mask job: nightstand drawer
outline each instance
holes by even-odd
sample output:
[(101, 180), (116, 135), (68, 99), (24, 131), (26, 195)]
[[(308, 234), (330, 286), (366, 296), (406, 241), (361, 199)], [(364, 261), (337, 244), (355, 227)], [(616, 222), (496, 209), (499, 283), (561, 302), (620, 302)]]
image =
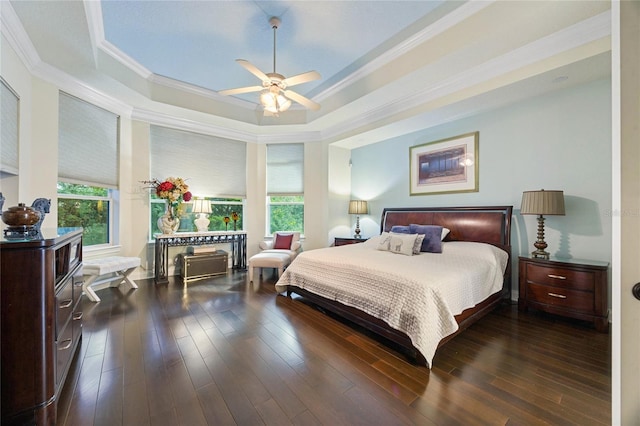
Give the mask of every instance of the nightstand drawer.
[(594, 273), (587, 271), (581, 271), (564, 268), (550, 267), (532, 264), (527, 264), (527, 278), (528, 282), (533, 283), (561, 287), (571, 289), (587, 291), (594, 291), (595, 283), (595, 278)]
[(593, 314), (595, 310), (593, 294), (589, 292), (579, 291), (550, 286), (540, 285), (529, 283), (527, 289), (528, 301), (535, 303), (540, 303), (556, 307), (562, 307), (587, 314)]

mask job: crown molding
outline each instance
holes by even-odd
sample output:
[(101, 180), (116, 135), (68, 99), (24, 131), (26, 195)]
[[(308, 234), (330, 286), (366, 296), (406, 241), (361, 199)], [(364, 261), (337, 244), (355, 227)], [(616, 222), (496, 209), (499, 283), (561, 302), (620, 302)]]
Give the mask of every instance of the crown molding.
[(496, 0), (489, 1), (479, 1), (467, 2), (441, 18), (432, 24), (408, 38), (394, 47), (386, 51), (357, 70), (335, 84), (318, 94), (314, 99), (320, 102), (334, 95), (380, 68), (392, 62), (401, 56), (409, 52), (419, 45), (424, 43), (477, 13), (491, 4)]
[(257, 144), (318, 142), (323, 140), (321, 132), (315, 131), (283, 132), (268, 134), (261, 134), (257, 133), (262, 129), (258, 126), (255, 126), (256, 132), (234, 129), (227, 126), (202, 122), (178, 117), (153, 111), (135, 108), (133, 111), (131, 119), (140, 121), (155, 125), (166, 127), (218, 137), (225, 139)]
[(98, 62), (98, 47), (105, 41), (103, 19), (101, 5), (101, 1), (92, 1), (84, 0), (83, 2), (86, 18), (88, 25), (88, 30), (94, 58), (94, 65), (97, 66)]
[(207, 98), (216, 101), (251, 109), (256, 108), (256, 103), (233, 97), (219, 95), (218, 92), (205, 88), (168, 77), (152, 73), (148, 78), (148, 81), (153, 84), (157, 84), (169, 88)]
[(255, 133), (233, 129), (225, 126), (200, 122), (195, 120), (188, 119), (144, 109), (134, 108), (132, 114), (131, 119), (146, 122), (150, 124), (209, 135), (229, 139), (253, 143), (257, 143), (258, 139)]
[(523, 46), (501, 56), (461, 72), (444, 80), (440, 83), (423, 90), (417, 91), (411, 96), (397, 98), (385, 104), (325, 130), (324, 136), (329, 139), (334, 138), (370, 124), (382, 122), (395, 114), (399, 114), (437, 99), (490, 80), (501, 75), (549, 58), (564, 52), (587, 44), (600, 39), (610, 36), (611, 32), (610, 12), (604, 12)]
[(31, 72), (36, 64), (40, 63), (41, 59), (24, 28), (10, 2), (6, 1), (2, 1), (0, 9), (0, 29), (12, 48), (16, 53), (20, 60), (27, 68)]
[(115, 46), (109, 42), (105, 40), (100, 42), (97, 48), (103, 51), (103, 52), (122, 64), (129, 69), (130, 69), (144, 79), (148, 79), (153, 73), (149, 70), (130, 57), (120, 50)]

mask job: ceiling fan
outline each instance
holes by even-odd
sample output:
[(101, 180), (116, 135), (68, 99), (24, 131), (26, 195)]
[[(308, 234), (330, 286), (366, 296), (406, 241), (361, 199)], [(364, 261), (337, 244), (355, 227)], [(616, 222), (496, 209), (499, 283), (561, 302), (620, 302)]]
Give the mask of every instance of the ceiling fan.
[(287, 88), (296, 85), (322, 78), (317, 71), (310, 71), (287, 78), (276, 72), (276, 32), (281, 22), (279, 18), (275, 17), (271, 17), (269, 21), (274, 31), (273, 68), (273, 72), (266, 74), (248, 61), (243, 59), (237, 59), (236, 61), (247, 70), (259, 78), (262, 82), (262, 86), (252, 86), (223, 90), (217, 93), (221, 95), (230, 95), (247, 93), (260, 91), (260, 101), (264, 108), (265, 115), (276, 115), (280, 112), (286, 111), (290, 106), (292, 100), (311, 110), (318, 110), (321, 105)]

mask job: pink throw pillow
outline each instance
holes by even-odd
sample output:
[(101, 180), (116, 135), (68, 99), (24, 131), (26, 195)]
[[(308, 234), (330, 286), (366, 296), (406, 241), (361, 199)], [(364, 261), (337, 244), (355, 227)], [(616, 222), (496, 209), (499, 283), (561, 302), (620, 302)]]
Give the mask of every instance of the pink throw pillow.
[(281, 234), (277, 233), (276, 235), (274, 244), (273, 248), (276, 249), (285, 249), (290, 250), (293, 239), (293, 234)]

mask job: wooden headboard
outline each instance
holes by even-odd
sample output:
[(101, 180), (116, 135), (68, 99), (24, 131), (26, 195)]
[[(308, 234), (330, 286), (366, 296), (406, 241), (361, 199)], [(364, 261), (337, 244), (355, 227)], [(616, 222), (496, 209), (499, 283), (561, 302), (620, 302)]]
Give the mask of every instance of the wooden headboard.
[(439, 225), (447, 228), (451, 231), (444, 241), (468, 241), (489, 243), (504, 248), (510, 253), (510, 245), (512, 206), (495, 206), (489, 207), (479, 206), (477, 207), (439, 207), (385, 208), (382, 213), (381, 226), (381, 232), (390, 230), (393, 225), (401, 225), (417, 224), (426, 225)]

